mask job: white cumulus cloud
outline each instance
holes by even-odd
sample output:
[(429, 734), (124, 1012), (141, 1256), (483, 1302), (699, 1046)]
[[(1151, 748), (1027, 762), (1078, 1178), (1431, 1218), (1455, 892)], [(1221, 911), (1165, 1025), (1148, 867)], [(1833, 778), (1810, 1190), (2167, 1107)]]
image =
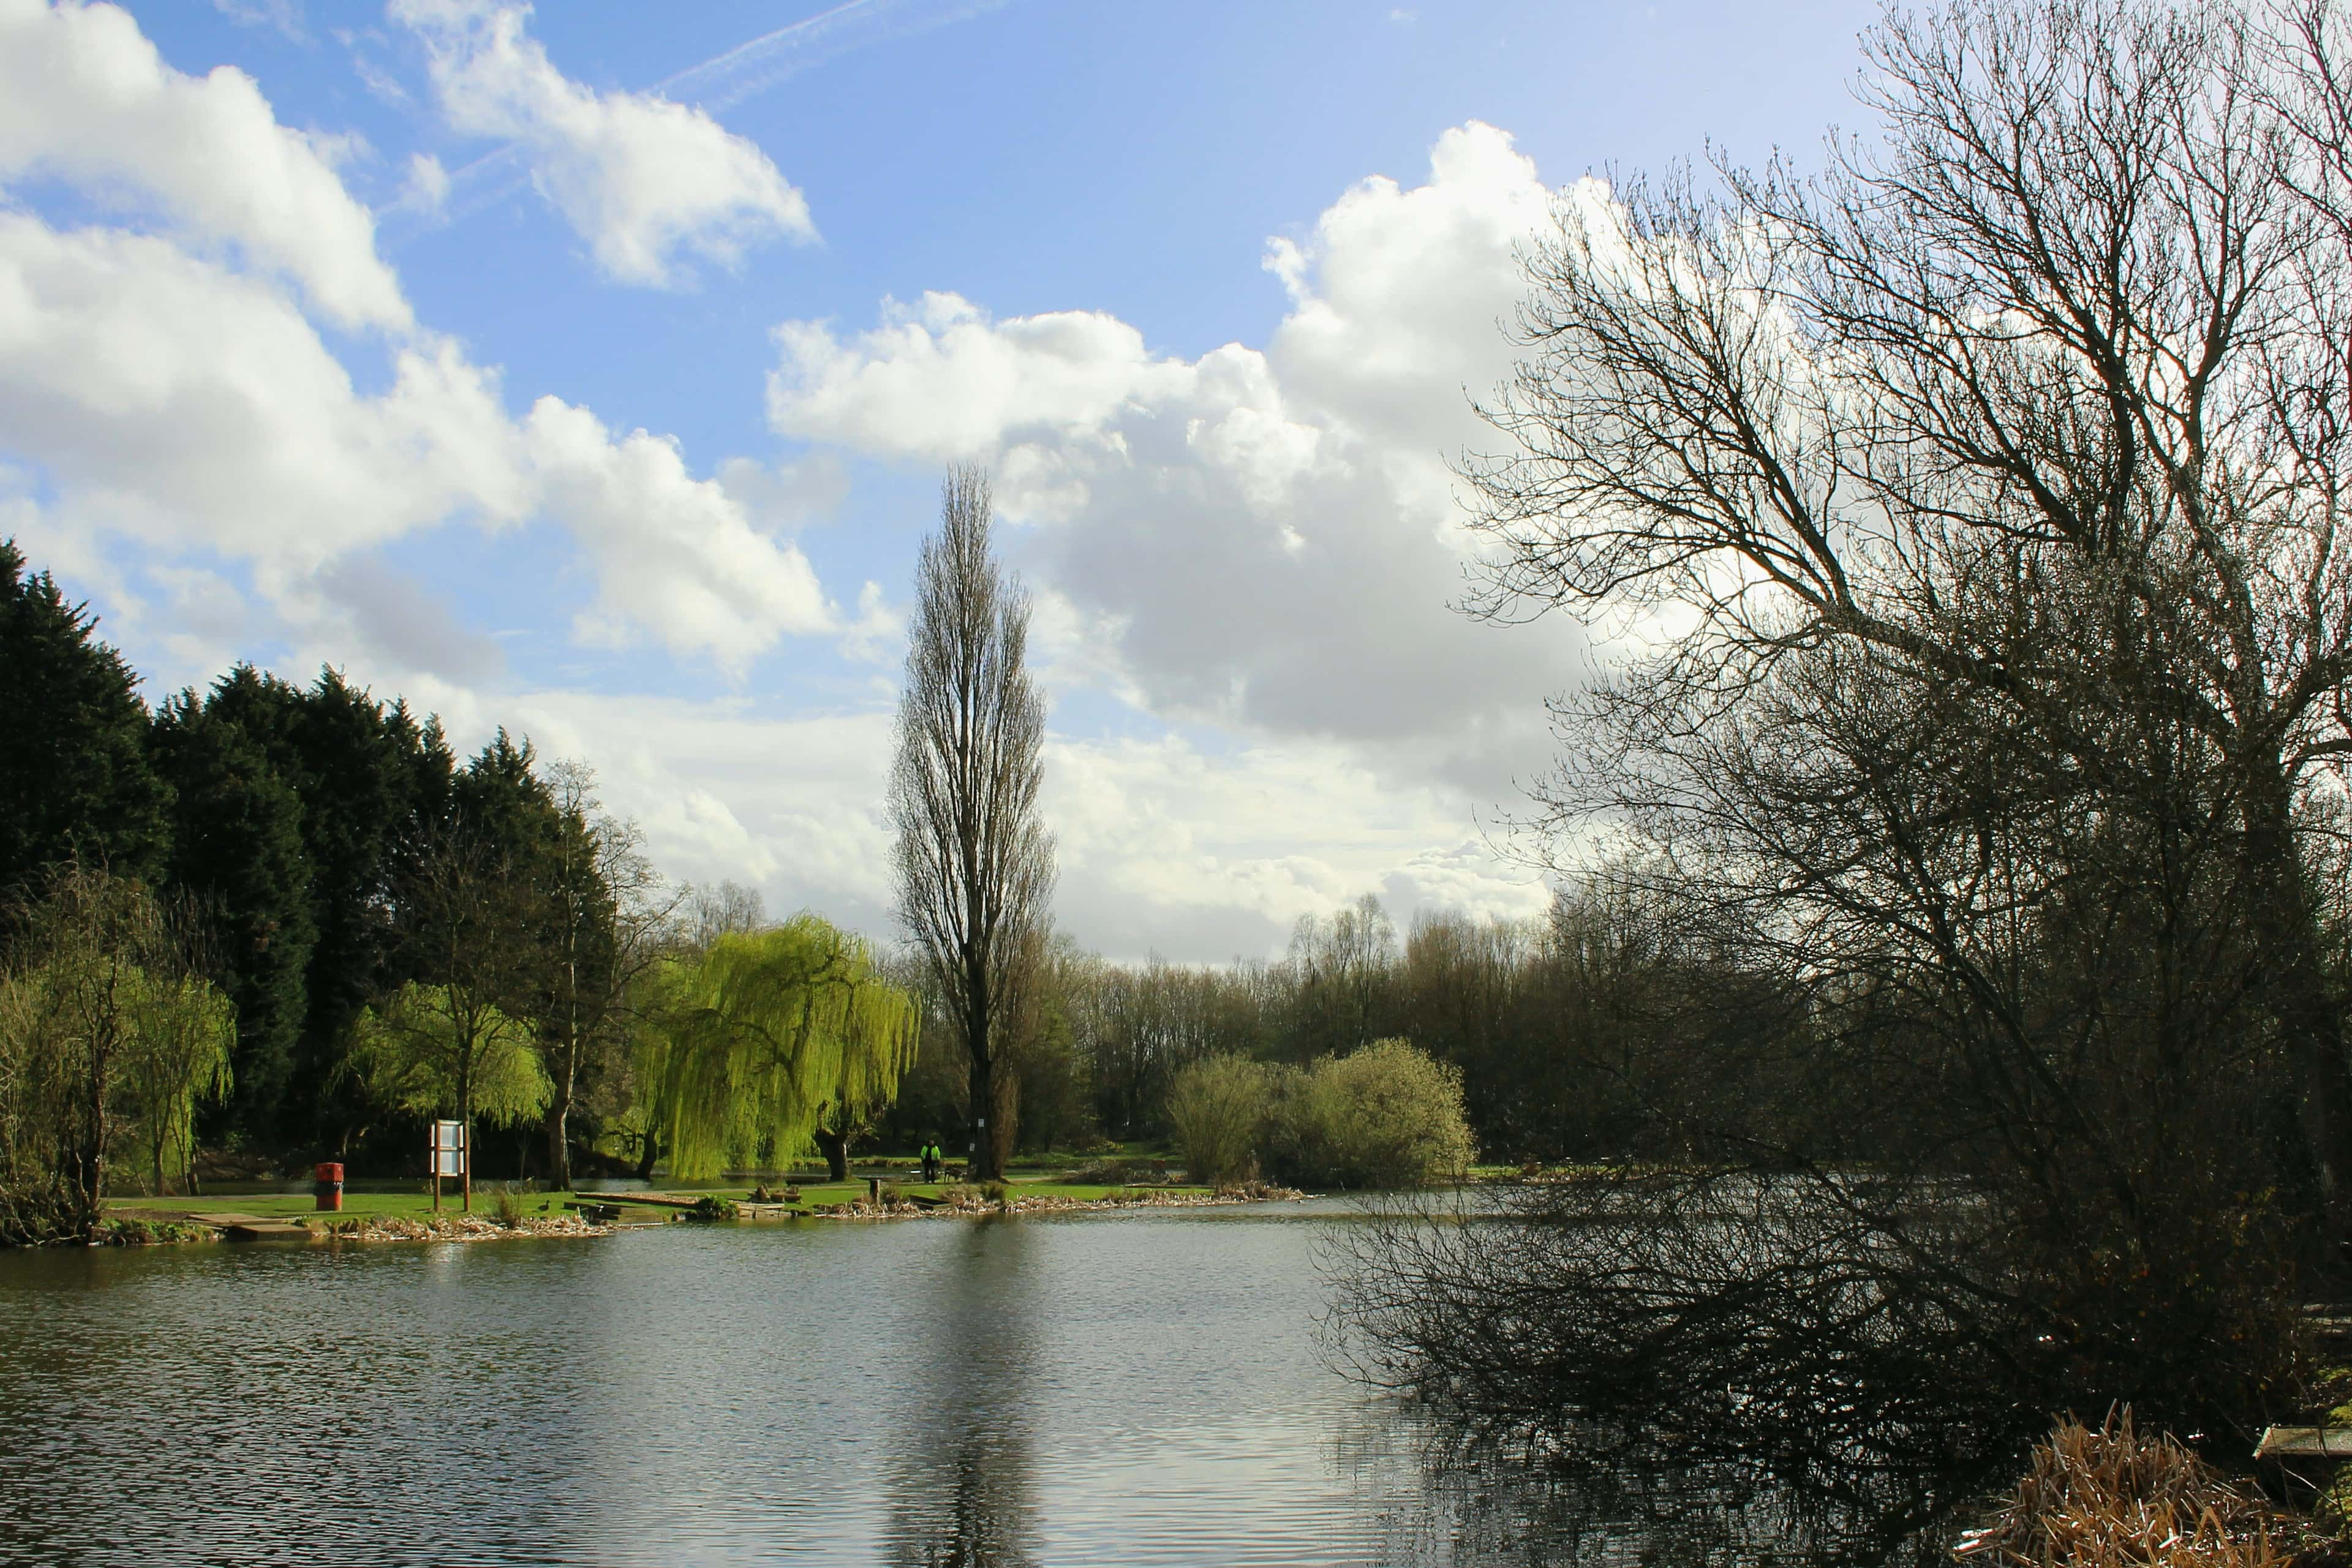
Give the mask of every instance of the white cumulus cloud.
[(526, 443), (545, 509), (562, 519), (596, 563), (600, 598), (579, 629), (592, 641), (625, 642), (633, 626), (652, 627), (676, 649), (707, 649), (727, 666), (738, 668), (774, 641), (779, 632), (811, 634), (831, 629), (835, 621), (814, 571), (798, 549), (756, 531), (743, 504), (717, 480), (693, 478), (674, 441), (638, 430), (616, 442), (590, 412), (546, 396), (534, 406), (526, 424)]
[(1506, 630), (1469, 623), (1455, 609), (1467, 550), (1448, 459), (1488, 433), (1467, 402), (1508, 374), (1514, 353), (1501, 328), (1524, 289), (1515, 250), (1548, 217), (1554, 196), (1502, 132), (1474, 122), (1441, 136), (1421, 185), (1374, 177), (1342, 194), (1303, 242), (1274, 241), (1265, 261), (1289, 295), (1290, 310), (1263, 348), (1232, 343), (1192, 360), (1150, 353), (1140, 331), (1110, 316), (1074, 311), (1001, 320), (956, 295), (930, 294), (912, 308), (887, 302), (875, 326), (845, 335), (828, 322), (786, 321), (768, 393), (771, 421), (781, 433), (882, 458), (920, 462), (974, 458), (993, 465), (1001, 510), (1037, 527), (1016, 544), (1091, 668), (1110, 667), (1115, 688), (1165, 717), (1233, 724), (1261, 737), (1301, 737), (1351, 744), (1393, 776), (1446, 778), (1482, 805), (1507, 799), (1550, 753), (1542, 701), (1580, 673), (1581, 640), (1564, 625)]
[(541, 193), (586, 244), (601, 269), (618, 281), (668, 286), (687, 278), (686, 255), (732, 267), (748, 247), (776, 237), (803, 240), (815, 237), (804, 199), (754, 142), (729, 132), (703, 110), (646, 93), (596, 91), (562, 75), (526, 28), (531, 6), (492, 0), (393, 0), (389, 13), (424, 41), (435, 91), (449, 126), (463, 135), (505, 140), (520, 150)]
[(1146, 395), (1176, 390), (1192, 379), (1189, 367), (1149, 355), (1139, 331), (1107, 314), (1076, 311), (1055, 312), (1002, 321), (954, 293), (931, 292), (911, 306), (886, 300), (880, 325), (844, 345), (825, 324), (788, 321), (775, 331), (783, 363), (769, 382), (770, 417), (783, 430), (869, 452), (945, 459), (985, 456), (1029, 431), (1052, 439), (1086, 438)]
[(835, 618), (798, 548), (755, 528), (746, 507), (716, 479), (694, 477), (673, 441), (640, 430), (615, 437), (588, 410), (543, 396), (520, 421), (505, 414), (497, 374), (473, 363), (453, 341), (419, 334), (396, 353), (391, 385), (365, 395), (298, 310), (275, 287), (154, 238), (105, 228), (60, 232), (25, 214), (0, 214), (0, 448), (37, 461), (55, 488), (52, 526), (130, 535), (160, 551), (202, 548), (253, 561), (265, 589), (296, 584), (343, 557), (454, 519), (496, 529), (543, 516), (563, 526), (596, 573), (597, 603), (581, 630), (605, 643), (644, 627), (677, 651), (703, 651), (734, 668), (784, 636), (828, 631)]
[[(805, 557), (717, 479), (695, 477), (673, 440), (640, 430), (615, 436), (587, 409), (543, 396), (520, 419), (507, 413), (499, 376), (451, 339), (415, 325), (395, 276), (376, 253), (370, 216), (341, 185), (324, 140), (287, 130), (249, 79), (226, 69), (197, 79), (168, 68), (126, 14), (109, 6), (0, 0), (0, 193), (32, 176), (59, 179), (122, 208), (123, 221), (62, 228), (30, 211), (0, 207), (0, 459), (35, 477), (10, 506), (11, 527), (59, 560), (100, 561), (102, 539), (135, 540), (152, 578), (188, 556), (244, 563), (251, 584), (283, 620), (312, 622), (388, 579), (355, 560), (399, 539), (454, 522), (497, 529), (543, 520), (565, 531), (595, 577), (595, 597), (575, 630), (596, 643), (650, 637), (735, 669), (784, 636), (835, 632), (868, 639), (872, 616), (837, 618)], [(389, 330), (350, 352), (388, 355), (386, 384), (363, 391), (312, 318)], [(340, 623), (379, 643), (428, 622), (409, 604), (394, 616), (371, 605)], [(205, 597), (203, 647), (221, 637), (227, 587)], [(457, 666), (484, 668), (482, 650), (457, 649)]]
[(36, 174), (66, 180), (122, 205), (160, 215), (191, 241), (236, 247), (252, 263), (296, 279), (317, 307), (341, 326), (404, 327), (411, 314), (394, 275), (375, 252), (373, 217), (345, 188), (334, 166), (343, 143), (284, 127), (251, 78), (226, 66), (198, 79), (170, 68), (128, 14), (112, 5), (37, 0), (0, 0), (0, 184)]
[[(1134, 740), (1055, 734), (1047, 743), (1045, 812), (1059, 840), (1058, 921), (1091, 947), (1122, 962), (1150, 956), (1208, 963), (1278, 954), (1298, 915), (1324, 913), (1373, 890), (1402, 918), (1424, 906), (1519, 917), (1541, 912), (1548, 894), (1531, 875), (1496, 865), (1446, 791), (1395, 788), (1336, 750), (1274, 745), (1213, 754), (1181, 737)], [(894, 736), (889, 711), (781, 716), (737, 700), (682, 701), (578, 691), (538, 690), (488, 697), (463, 683), (420, 679), (413, 669), (396, 672), (412, 701), (439, 712), (460, 748), (479, 746), (499, 724), (528, 736), (542, 756), (579, 757), (597, 768), (605, 804), (644, 826), (655, 861), (672, 876), (696, 881), (733, 879), (760, 887), (777, 914), (809, 907), (884, 941), (895, 939), (889, 825), (883, 808)], [(395, 670), (353, 672), (388, 690)]]
[(1502, 865), (1486, 850), (1455, 791), (1425, 785), (1400, 787), (1340, 746), (1295, 741), (1210, 753), (1180, 735), (1147, 740), (1057, 738), (1048, 749), (1045, 811), (1055, 830), (1062, 868), (1058, 916), (1090, 944), (1120, 959), (1139, 959), (1155, 951), (1193, 963), (1269, 956), (1302, 914), (1325, 914), (1370, 890), (1400, 914), (1436, 907), (1515, 918), (1541, 912), (1549, 892), (1535, 875)]

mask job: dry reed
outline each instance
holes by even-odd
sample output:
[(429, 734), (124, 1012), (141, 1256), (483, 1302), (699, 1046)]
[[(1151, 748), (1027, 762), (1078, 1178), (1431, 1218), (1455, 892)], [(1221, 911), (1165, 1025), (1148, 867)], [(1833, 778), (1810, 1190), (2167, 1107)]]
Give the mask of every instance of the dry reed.
[(1967, 1562), (2063, 1568), (2275, 1568), (2286, 1560), (2275, 1539), (2280, 1520), (2264, 1505), (2238, 1489), (2171, 1436), (2141, 1436), (2127, 1407), (2095, 1429), (2069, 1417), (2033, 1450), (2031, 1468), (1985, 1528), (1966, 1533), (1955, 1554)]

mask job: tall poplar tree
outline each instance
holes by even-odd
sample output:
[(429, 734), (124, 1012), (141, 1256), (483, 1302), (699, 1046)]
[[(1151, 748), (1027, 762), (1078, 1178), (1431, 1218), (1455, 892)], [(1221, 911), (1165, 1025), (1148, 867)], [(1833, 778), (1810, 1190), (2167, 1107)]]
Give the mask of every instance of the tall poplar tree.
[(968, 1057), (972, 1177), (997, 1178), (1011, 1144), (1010, 1075), (999, 1072), (1000, 1032), (1013, 1015), (1024, 957), (1044, 924), (1055, 874), (1053, 842), (1038, 814), (1045, 705), (1024, 665), (1030, 599), (1017, 579), (1009, 580), (991, 552), (991, 490), (984, 470), (962, 465), (951, 469), (943, 489), (941, 529), (921, 550), (890, 791), (901, 920), (925, 961)]
[(555, 837), (540, 865), (541, 984), (540, 1048), (552, 1089), (545, 1122), (550, 1178), (557, 1187), (570, 1187), (573, 1115), (583, 1097), (626, 1073), (628, 1041), (642, 1021), (633, 1001), (663, 959), (669, 920), (684, 892), (667, 884), (644, 853), (642, 834), (635, 823), (610, 816), (594, 794), (594, 771), (579, 763), (559, 762), (546, 771), (558, 815)]

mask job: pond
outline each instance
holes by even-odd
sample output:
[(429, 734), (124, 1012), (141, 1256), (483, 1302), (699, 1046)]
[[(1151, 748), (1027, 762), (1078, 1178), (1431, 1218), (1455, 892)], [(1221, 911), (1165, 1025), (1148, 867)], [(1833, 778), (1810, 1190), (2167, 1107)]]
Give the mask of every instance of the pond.
[(1435, 1464), (1412, 1415), (1329, 1371), (1313, 1332), (1330, 1294), (1316, 1266), (1318, 1237), (1354, 1220), (1343, 1205), (1314, 1204), (972, 1221), (659, 1227), (595, 1239), (418, 1245), (185, 1247), (0, 1255), (0, 1559), (55, 1563), (1301, 1564), (1762, 1562), (1781, 1554), (1772, 1499), (1675, 1498), (1670, 1480), (1622, 1500), (1565, 1499), (1523, 1466)]

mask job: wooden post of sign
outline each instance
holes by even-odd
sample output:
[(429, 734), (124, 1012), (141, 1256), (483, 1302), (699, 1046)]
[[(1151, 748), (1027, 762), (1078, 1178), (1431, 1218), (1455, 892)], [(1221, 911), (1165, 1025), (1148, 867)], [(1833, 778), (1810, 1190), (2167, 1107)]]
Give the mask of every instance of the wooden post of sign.
[(469, 1118), (459, 1121), (457, 1126), (457, 1136), (461, 1150), (460, 1160), (463, 1186), (462, 1210), (470, 1214), (471, 1178)]
[(431, 1173), (433, 1212), (437, 1215), (441, 1206), (441, 1176), (440, 1122), (436, 1120), (430, 1124), (428, 1162)]

